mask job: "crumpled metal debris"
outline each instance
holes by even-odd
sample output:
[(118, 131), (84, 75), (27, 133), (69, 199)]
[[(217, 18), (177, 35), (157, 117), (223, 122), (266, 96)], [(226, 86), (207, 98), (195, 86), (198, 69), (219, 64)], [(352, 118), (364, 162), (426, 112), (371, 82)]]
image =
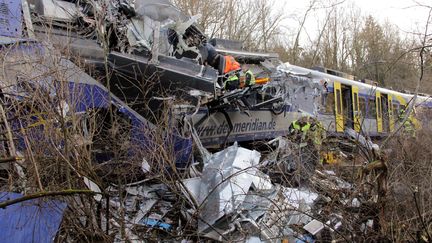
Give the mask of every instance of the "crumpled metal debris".
[(279, 240), (284, 236), (294, 236), (295, 232), (289, 225), (308, 224), (312, 219), (306, 213), (311, 211), (313, 203), (318, 199), (318, 194), (307, 189), (289, 188), (273, 184), (268, 175), (258, 169), (260, 155), (258, 152), (239, 147), (235, 144), (227, 149), (211, 155), (204, 162), (204, 167), (201, 177), (188, 179), (181, 181), (185, 187), (185, 196), (193, 198), (198, 204), (196, 212), (199, 216), (198, 229), (203, 236), (217, 240), (241, 240), (241, 233), (246, 231), (251, 235), (270, 242)]
[(171, 20), (178, 21), (185, 18), (184, 14), (182, 14), (180, 10), (173, 5), (169, 0), (136, 0), (134, 3), (135, 11), (138, 16), (145, 16), (150, 18), (156, 21), (162, 22), (171, 19)]
[(273, 181), (281, 184), (287, 186), (300, 185), (305, 184), (314, 172), (319, 159), (318, 152), (314, 144), (309, 140), (304, 143), (300, 143), (286, 137), (278, 137), (266, 143), (270, 146), (275, 148), (274, 150), (266, 156), (262, 163), (264, 171), (269, 174)]
[(310, 233), (310, 234), (315, 235), (318, 233), (324, 228), (324, 224), (321, 222), (315, 219), (314, 219), (303, 227), (304, 229)]
[(261, 155), (256, 151), (247, 150), (239, 147), (235, 144), (227, 149), (212, 155), (210, 159), (205, 163), (201, 179), (200, 194), (197, 200), (202, 206), (201, 220), (198, 225), (199, 232), (207, 229), (209, 224), (213, 224), (224, 215), (233, 213), (236, 209), (244, 200), (254, 180), (257, 169), (255, 168), (258, 164)]
[(359, 143), (368, 150), (377, 149), (379, 150), (379, 146), (371, 141), (370, 138), (367, 138), (365, 137), (361, 134), (355, 131), (354, 129), (350, 128), (346, 128), (344, 133)]
[(306, 115), (313, 116), (318, 115), (318, 107), (315, 105), (320, 103), (319, 102), (323, 88), (319, 81), (312, 78), (304, 73), (298, 73), (292, 71), (289, 64), (283, 64), (278, 66), (276, 72), (272, 73), (272, 82), (268, 83), (264, 86), (276, 88), (277, 92), (276, 93), (281, 95), (285, 103), (290, 106), (293, 111), (297, 110), (302, 112)]

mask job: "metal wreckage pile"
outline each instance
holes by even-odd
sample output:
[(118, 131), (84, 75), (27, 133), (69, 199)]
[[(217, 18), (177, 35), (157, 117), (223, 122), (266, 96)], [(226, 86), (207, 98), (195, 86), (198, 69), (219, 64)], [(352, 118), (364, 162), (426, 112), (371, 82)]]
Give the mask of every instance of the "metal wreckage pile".
[[(94, 85), (103, 92), (110, 92), (117, 96), (109, 101), (122, 111), (139, 121), (154, 122), (157, 118), (152, 117), (166, 100), (177, 99), (174, 113), (181, 122), (180, 132), (190, 143), (184, 150), (190, 161), (182, 161), (182, 168), (162, 168), (160, 173), (168, 175), (175, 179), (169, 184), (156, 180), (150, 176), (155, 165), (144, 158), (139, 169), (146, 179), (102, 188), (87, 176), (82, 176), (85, 185), (96, 194), (92, 200), (97, 216), (91, 220), (115, 242), (165, 241), (188, 242), (214, 240), (218, 241), (273, 242), (311, 242), (318, 240), (344, 239), (348, 241), (357, 240), (378, 227), (377, 217), (381, 193), (371, 185), (367, 192), (356, 186), (353, 178), (337, 176), (334, 171), (324, 169), (319, 160), (321, 148), (308, 138), (292, 139), (303, 134), (288, 135), (287, 127), (285, 136), (273, 135), (262, 139), (260, 152), (239, 146), (236, 142), (222, 150), (211, 153), (202, 145), (202, 141), (195, 129), (207, 116), (197, 114), (200, 109), (206, 108), (208, 113), (221, 112), (232, 131), (231, 117), (225, 110), (244, 114), (264, 107), (279, 115), (289, 107), (291, 111), (296, 111), (296, 117), (313, 116), (317, 108), (313, 100), (318, 99), (322, 90), (319, 80), (314, 80), (305, 75), (292, 73), (272, 55), (225, 49), (221, 40), (214, 41), (219, 55), (228, 54), (254, 63), (255, 73), (269, 79), (266, 84), (227, 92), (222, 92), (221, 60), (213, 66), (203, 65), (209, 57), (206, 36), (193, 24), (198, 17), (186, 17), (167, 1), (155, 1), (136, 0), (134, 4), (127, 1), (67, 1), (33, 0), (25, 2), (23, 11), (28, 35), (44, 41), (47, 32), (43, 25), (48, 18), (51, 22), (49, 45), (66, 46), (85, 63), (85, 70), (90, 67), (95, 68), (94, 78), (99, 78), (107, 67), (111, 74), (109, 80), (99, 79), (110, 84), (108, 90), (82, 71), (73, 71), (84, 85)], [(34, 200), (38, 205), (54, 203), (57, 212), (44, 208), (40, 218), (50, 218), (45, 222), (30, 221), (41, 242), (50, 242), (56, 236), (59, 241), (76, 241), (61, 224), (66, 207), (84, 207), (81, 200), (60, 200), (45, 202)], [(385, 172), (385, 163), (377, 146), (352, 130), (348, 132), (349, 149), (360, 148), (369, 160), (378, 163), (377, 167)], [(139, 92), (143, 81), (151, 78), (157, 72), (159, 83), (148, 92)], [(17, 206), (27, 209), (19, 216), (31, 218), (31, 211), (38, 210), (22, 203)], [(10, 206), (0, 210), (0, 217), (14, 217)], [(71, 70), (78, 67), (64, 59), (60, 64)], [(139, 108), (141, 103), (150, 100), (149, 110)], [(232, 143), (227, 133), (222, 143)], [(9, 199), (21, 197), (14, 194), (4, 194)], [(103, 38), (107, 32), (112, 33), (109, 40)], [(82, 225), (87, 225), (85, 217), (81, 217)], [(9, 229), (11, 238), (17, 229)], [(190, 157), (193, 142), (195, 154)], [(365, 173), (363, 180), (371, 180)], [(141, 79), (136, 78), (138, 71)]]

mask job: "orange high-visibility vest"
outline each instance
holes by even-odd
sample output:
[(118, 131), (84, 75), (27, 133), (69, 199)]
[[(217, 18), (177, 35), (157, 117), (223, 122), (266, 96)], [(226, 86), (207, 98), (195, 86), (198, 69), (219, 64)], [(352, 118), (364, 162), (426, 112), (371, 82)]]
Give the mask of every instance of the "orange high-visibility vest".
[(240, 68), (240, 64), (233, 58), (235, 57), (229, 56), (224, 56), (225, 62), (224, 74), (228, 73), (232, 71), (239, 70)]

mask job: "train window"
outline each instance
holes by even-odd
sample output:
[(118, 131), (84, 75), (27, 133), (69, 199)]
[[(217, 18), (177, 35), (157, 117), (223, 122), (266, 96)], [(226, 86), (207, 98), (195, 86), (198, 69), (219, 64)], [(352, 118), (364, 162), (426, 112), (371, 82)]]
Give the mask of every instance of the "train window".
[(399, 112), (398, 113), (400, 114), (405, 112), (405, 110), (406, 106), (404, 105), (400, 105), (399, 108)]
[(359, 101), (360, 111), (363, 116), (366, 114), (366, 99), (362, 97), (359, 97)]
[(366, 116), (364, 117), (371, 119), (376, 119), (376, 108), (375, 99), (369, 99), (369, 100), (367, 104), (367, 109)]
[(398, 119), (399, 113), (399, 105), (394, 103), (392, 104), (393, 110), (393, 115), (394, 119)]
[(378, 109), (379, 113), (378, 111), (378, 117), (381, 118), (382, 118), (382, 108), (381, 97), (378, 97)]
[(377, 99), (378, 104), (377, 102), (378, 106), (377, 113), (377, 117), (380, 118), (382, 117), (382, 112), (381, 108), (382, 109), (381, 99), (379, 96)]
[(341, 95), (341, 91), (338, 89), (336, 93), (337, 97), (336, 99), (337, 111), (336, 111), (338, 115), (341, 115), (342, 113)]
[(354, 104), (353, 102), (354, 106), (353, 104), (354, 108), (354, 111), (358, 111), (359, 110), (358, 103), (358, 94), (356, 93), (354, 93)]
[(332, 114), (333, 116), (334, 112), (335, 102), (335, 98), (333, 93), (327, 93), (325, 97), (325, 114)]

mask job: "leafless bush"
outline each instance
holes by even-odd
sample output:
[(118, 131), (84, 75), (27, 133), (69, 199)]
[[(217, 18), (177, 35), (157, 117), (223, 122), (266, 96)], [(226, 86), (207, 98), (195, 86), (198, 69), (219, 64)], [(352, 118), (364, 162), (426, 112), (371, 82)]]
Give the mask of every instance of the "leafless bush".
[(432, 217), (431, 213), (432, 207), (431, 201), (432, 197), (432, 191), (430, 179), (432, 171), (432, 166), (430, 162), (431, 157), (432, 139), (430, 128), (426, 127), (418, 132), (416, 138), (411, 138), (403, 135), (392, 139), (389, 145), (392, 149), (389, 164), (389, 176), (388, 180), (389, 188), (389, 193), (383, 219), (384, 225), (383, 229), (386, 235), (393, 241), (431, 241), (430, 237), (432, 232)]

